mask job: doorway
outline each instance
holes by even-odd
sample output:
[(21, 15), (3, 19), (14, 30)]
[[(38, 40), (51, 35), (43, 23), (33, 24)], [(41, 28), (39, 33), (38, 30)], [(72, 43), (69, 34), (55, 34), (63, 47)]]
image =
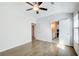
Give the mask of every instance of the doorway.
[(51, 25), (52, 35), (52, 40), (56, 43), (60, 42), (59, 41), (59, 21), (53, 21)]
[(32, 41), (36, 40), (35, 39), (35, 25), (37, 24), (33, 23), (32, 24)]

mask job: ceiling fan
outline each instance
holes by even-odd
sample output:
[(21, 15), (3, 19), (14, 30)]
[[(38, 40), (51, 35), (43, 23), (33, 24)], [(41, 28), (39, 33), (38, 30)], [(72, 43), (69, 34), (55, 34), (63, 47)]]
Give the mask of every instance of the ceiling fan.
[(26, 10), (27, 11), (33, 10), (37, 13), (35, 14), (39, 14), (39, 10), (47, 11), (47, 8), (44, 8), (40, 6), (43, 2), (33, 2), (33, 4), (29, 2), (25, 2), (31, 6), (33, 7)]

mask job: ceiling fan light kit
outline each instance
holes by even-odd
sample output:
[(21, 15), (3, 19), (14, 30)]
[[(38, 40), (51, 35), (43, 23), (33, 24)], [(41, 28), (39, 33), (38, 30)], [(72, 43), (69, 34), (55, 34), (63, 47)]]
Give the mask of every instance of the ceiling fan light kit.
[(38, 11), (39, 9), (38, 3), (37, 5), (36, 3), (33, 7), (34, 12), (35, 11)]
[(31, 6), (33, 7), (26, 10), (27, 11), (33, 10), (37, 13), (35, 14), (39, 14), (39, 10), (47, 11), (47, 8), (40, 7), (40, 5), (44, 2), (34, 2), (34, 5), (29, 2), (25, 2)]

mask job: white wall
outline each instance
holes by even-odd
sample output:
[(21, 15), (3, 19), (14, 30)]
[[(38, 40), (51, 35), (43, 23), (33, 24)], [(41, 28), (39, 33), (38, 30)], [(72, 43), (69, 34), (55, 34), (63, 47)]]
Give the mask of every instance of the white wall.
[(72, 14), (68, 13), (70, 14), (66, 13), (63, 13), (65, 14), (61, 14), (51, 15), (46, 17), (40, 18), (37, 20), (37, 36), (36, 36), (38, 40), (49, 41), (47, 42), (52, 42), (52, 36), (51, 27), (51, 23), (55, 20), (62, 20), (66, 18), (70, 18), (71, 19), (72, 18)]
[(52, 37), (51, 33), (51, 29), (49, 28), (51, 28), (50, 24), (51, 26), (50, 22), (49, 22), (46, 20), (42, 19), (38, 19), (37, 24), (36, 26), (37, 30), (36, 38), (39, 40), (41, 40), (51, 42), (53, 40), (51, 40), (52, 38), (51, 35)]
[(35, 20), (35, 19), (27, 14), (26, 12), (25, 14), (24, 10), (22, 11), (20, 10), (20, 6), (22, 5), (15, 5), (15, 3), (10, 4), (12, 3), (0, 3), (0, 52), (3, 51), (4, 51), (11, 48), (24, 44), (32, 41), (31, 38), (31, 23), (36, 21)]
[(79, 8), (76, 10), (75, 11), (73, 14), (74, 22), (73, 26), (74, 30), (73, 33), (74, 31), (74, 48), (77, 54), (79, 55)]

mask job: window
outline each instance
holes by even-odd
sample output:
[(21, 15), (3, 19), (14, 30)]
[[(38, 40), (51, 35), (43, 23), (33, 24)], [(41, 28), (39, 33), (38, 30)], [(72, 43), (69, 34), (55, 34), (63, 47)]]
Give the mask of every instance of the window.
[(79, 13), (77, 12), (74, 16), (74, 41), (75, 43), (79, 44)]

